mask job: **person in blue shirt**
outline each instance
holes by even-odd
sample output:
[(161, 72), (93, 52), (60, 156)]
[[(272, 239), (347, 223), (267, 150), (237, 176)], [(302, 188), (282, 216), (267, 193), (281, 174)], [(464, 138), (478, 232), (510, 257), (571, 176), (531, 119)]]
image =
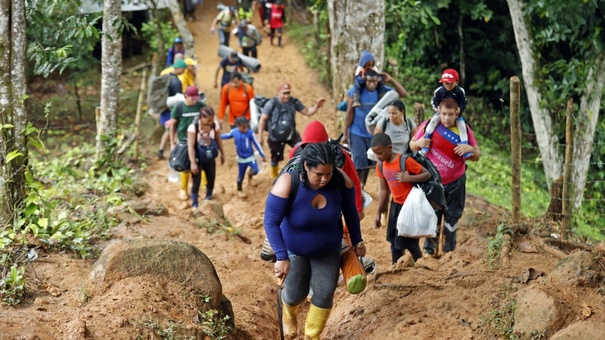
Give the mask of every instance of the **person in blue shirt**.
[[(244, 68), (247, 69), (244, 65), (242, 61), (239, 57), (237, 52), (233, 51), (227, 57), (223, 58), (220, 63), (216, 70), (215, 75), (214, 88), (218, 88), (218, 76), (221, 69), (223, 70), (221, 81), (220, 89), (222, 89), (224, 85), (230, 82), (231, 78), (231, 74), (234, 72), (241, 72)], [(250, 70), (247, 71), (250, 72)]]
[(249, 185), (253, 186), (252, 181), (253, 176), (259, 173), (259, 168), (254, 153), (254, 147), (264, 161), (265, 155), (253, 132), (249, 127), (249, 123), (245, 117), (239, 117), (235, 119), (235, 127), (228, 133), (221, 134), (221, 139), (229, 139), (233, 138), (236, 146), (236, 158), (238, 165), (237, 187), (238, 195), (243, 198), (247, 196), (245, 192), (243, 192), (242, 187), (244, 176), (248, 167), (251, 167), (247, 174), (249, 181)]
[[(264, 227), (271, 246), (275, 252), (277, 260), (274, 265), (274, 273), (277, 279), (283, 280), (284, 286), (282, 293), (282, 316), (284, 335), (288, 338), (295, 338), (298, 332), (297, 315), (298, 306), (304, 302), (311, 288), (313, 293), (305, 324), (305, 339), (318, 339), (325, 326), (333, 305), (333, 299), (339, 275), (341, 259), (340, 253), (343, 230), (341, 218), (343, 215), (357, 256), (365, 256), (365, 247), (362, 240), (359, 217), (355, 202), (355, 192), (353, 182), (342, 170), (335, 166), (336, 153), (332, 143), (308, 143), (303, 150), (299, 166), (283, 174), (277, 179), (266, 200), (264, 220)], [(289, 197), (293, 180), (293, 176), (299, 176), (297, 195), (293, 199)]]
[(172, 47), (168, 49), (167, 53), (165, 66), (166, 68), (172, 66), (175, 62), (175, 55), (178, 54), (183, 54), (183, 56), (185, 52), (183, 43), (182, 38), (178, 37), (174, 39), (174, 42)]
[[(368, 177), (369, 171), (373, 164), (373, 162), (367, 158), (367, 150), (371, 148), (370, 146), (372, 135), (367, 129), (365, 123), (365, 118), (371, 110), (385, 93), (394, 89), (398, 93), (400, 97), (407, 97), (407, 92), (405, 88), (388, 74), (384, 72), (380, 75), (372, 69), (364, 71), (364, 76), (365, 86), (362, 87), (359, 96), (360, 106), (353, 107), (353, 97), (356, 90), (354, 86), (350, 88), (347, 94), (347, 112), (345, 120), (342, 142), (344, 144), (348, 143), (353, 155), (353, 159), (357, 172), (362, 184), (362, 188), (364, 187)], [(381, 76), (385, 83), (393, 84), (393, 88), (386, 86), (378, 86)]]

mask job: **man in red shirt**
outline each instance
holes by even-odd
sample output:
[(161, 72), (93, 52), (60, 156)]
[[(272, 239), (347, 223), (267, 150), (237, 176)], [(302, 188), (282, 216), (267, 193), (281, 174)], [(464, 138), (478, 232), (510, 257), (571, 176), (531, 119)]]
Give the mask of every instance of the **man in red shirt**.
[(243, 82), (242, 75), (238, 72), (232, 72), (230, 83), (226, 84), (222, 87), (220, 105), (218, 115), (219, 121), (219, 125), (221, 125), (224, 119), (226, 107), (229, 106), (229, 123), (231, 129), (235, 128), (235, 119), (243, 115), (249, 122), (250, 118), (250, 100), (254, 99), (255, 95), (252, 86)]

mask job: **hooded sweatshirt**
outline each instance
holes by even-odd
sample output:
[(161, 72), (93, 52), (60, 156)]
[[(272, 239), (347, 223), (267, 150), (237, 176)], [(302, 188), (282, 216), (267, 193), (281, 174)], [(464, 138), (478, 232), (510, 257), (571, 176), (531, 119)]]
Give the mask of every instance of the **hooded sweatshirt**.
[[(319, 120), (315, 120), (309, 123), (308, 123), (304, 130), (301, 143), (290, 150), (289, 158), (293, 158), (300, 148), (301, 147), (308, 143), (323, 143), (329, 141), (329, 136), (323, 124)], [(350, 177), (353, 182), (355, 191), (355, 200), (357, 211), (360, 212), (363, 210), (363, 205), (361, 191), (361, 184), (353, 162), (347, 151), (343, 150), (343, 153), (345, 157), (345, 161), (342, 170)]]
[(374, 61), (374, 56), (369, 51), (365, 50), (363, 52), (362, 50), (361, 57), (359, 63), (359, 67), (364, 68), (365, 65), (370, 61)]

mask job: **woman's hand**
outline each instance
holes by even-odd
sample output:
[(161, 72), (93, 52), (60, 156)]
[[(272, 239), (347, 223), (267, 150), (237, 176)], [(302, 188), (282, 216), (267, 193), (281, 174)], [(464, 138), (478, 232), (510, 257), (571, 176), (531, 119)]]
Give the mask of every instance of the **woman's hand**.
[(359, 243), (355, 246), (355, 252), (357, 256), (365, 256), (366, 252), (366, 248), (364, 243), (363, 241)]
[(290, 268), (290, 261), (288, 260), (278, 260), (274, 265), (274, 272), (276, 277), (280, 279), (285, 280), (286, 277), (289, 272)]
[(190, 170), (193, 175), (197, 175), (199, 171), (197, 164), (195, 162), (191, 162)]
[(221, 165), (224, 165), (225, 159), (225, 157), (223, 153), (221, 153), (220, 156), (220, 161)]

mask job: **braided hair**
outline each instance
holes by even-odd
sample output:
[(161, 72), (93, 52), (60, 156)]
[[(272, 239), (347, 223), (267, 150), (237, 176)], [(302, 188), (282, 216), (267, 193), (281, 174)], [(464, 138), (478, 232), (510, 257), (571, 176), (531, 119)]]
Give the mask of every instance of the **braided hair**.
[[(304, 166), (305, 162), (309, 168), (314, 168), (320, 165), (335, 165), (336, 154), (333, 146), (328, 141), (323, 143), (308, 143), (303, 150), (299, 166), (302, 181), (305, 186), (308, 182), (307, 172)], [(335, 166), (333, 171), (338, 171)]]

